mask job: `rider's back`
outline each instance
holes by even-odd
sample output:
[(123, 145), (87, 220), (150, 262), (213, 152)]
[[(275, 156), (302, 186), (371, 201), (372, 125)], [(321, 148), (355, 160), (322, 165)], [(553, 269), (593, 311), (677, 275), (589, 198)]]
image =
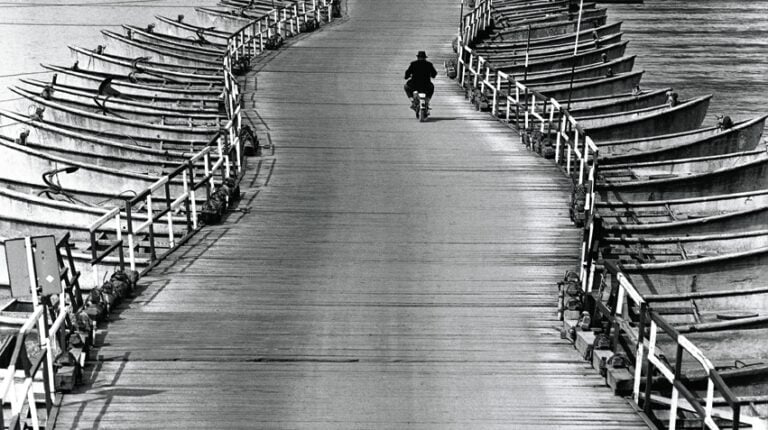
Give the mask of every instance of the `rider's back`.
[(410, 83), (415, 87), (420, 88), (430, 83), (431, 79), (437, 76), (437, 72), (432, 63), (424, 59), (419, 59), (412, 62), (406, 71), (405, 78), (410, 79)]

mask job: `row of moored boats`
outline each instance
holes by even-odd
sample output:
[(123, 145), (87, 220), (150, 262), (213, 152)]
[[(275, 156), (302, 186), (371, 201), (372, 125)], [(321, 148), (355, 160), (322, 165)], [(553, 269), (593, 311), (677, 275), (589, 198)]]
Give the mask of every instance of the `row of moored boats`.
[[(596, 271), (580, 282), (594, 286), (594, 296), (607, 302), (612, 285), (604, 285), (601, 270), (605, 261), (616, 262), (654, 310), (705, 353), (739, 401), (742, 416), (765, 420), (768, 415), (768, 204), (768, 155), (762, 138), (767, 115), (744, 118), (719, 117), (718, 124), (703, 126), (712, 94), (678, 94), (671, 88), (643, 88), (641, 82), (643, 71), (634, 69), (635, 57), (626, 48), (621, 22), (608, 23), (606, 9), (585, 1), (580, 14), (578, 1), (494, 0), (492, 8), (492, 24), (469, 43), (474, 67), (482, 56), (481, 80), (494, 83), (499, 72), (508, 74), (539, 96), (556, 99), (592, 140), (598, 149), (594, 182), (577, 188), (572, 203), (573, 220), (587, 223), (586, 237), (591, 237), (585, 263)], [(702, 400), (706, 398), (708, 377), (697, 360), (686, 354), (676, 363), (678, 351), (676, 341), (660, 332), (656, 346), (674, 370), (679, 365), (679, 376)], [(556, 137), (549, 122), (541, 134), (540, 124), (531, 115), (527, 134), (540, 154), (566, 162), (568, 155), (565, 144), (556, 149)], [(580, 290), (565, 296), (565, 308), (584, 310), (585, 296)], [(477, 104), (490, 103), (492, 92), (479, 86), (470, 89)], [(629, 353), (637, 350), (637, 334), (625, 333), (621, 340)], [(594, 188), (592, 216), (583, 219), (585, 197)], [(669, 398), (670, 388), (660, 376), (652, 390)], [(495, 110), (500, 119), (507, 114), (506, 97), (500, 96)], [(696, 423), (696, 414), (680, 410), (678, 419)], [(512, 83), (504, 81), (500, 88), (508, 94), (516, 94)], [(600, 328), (601, 320), (593, 317), (587, 328)], [(470, 62), (468, 51), (462, 51), (464, 62)], [(637, 314), (630, 326), (637, 330)], [(474, 87), (470, 74), (466, 86)]]

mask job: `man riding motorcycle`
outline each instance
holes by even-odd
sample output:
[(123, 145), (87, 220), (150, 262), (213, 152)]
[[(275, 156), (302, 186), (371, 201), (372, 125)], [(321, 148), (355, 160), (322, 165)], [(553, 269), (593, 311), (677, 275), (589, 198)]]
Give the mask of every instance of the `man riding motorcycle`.
[(404, 79), (408, 80), (404, 87), (406, 94), (411, 102), (411, 108), (418, 112), (418, 93), (425, 93), (426, 97), (427, 107), (434, 93), (434, 86), (430, 79), (437, 77), (437, 72), (433, 64), (425, 59), (427, 59), (426, 51), (419, 51), (417, 55), (417, 60), (410, 63), (408, 69), (406, 70)]

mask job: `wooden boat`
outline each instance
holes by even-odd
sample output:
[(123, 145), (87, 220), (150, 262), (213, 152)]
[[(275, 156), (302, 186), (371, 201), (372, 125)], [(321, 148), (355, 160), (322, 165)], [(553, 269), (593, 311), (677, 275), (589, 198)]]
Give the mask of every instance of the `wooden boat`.
[[(164, 151), (198, 152), (203, 148), (211, 144), (211, 139), (173, 139), (166, 137), (145, 137), (128, 135), (118, 130), (113, 130), (108, 128), (100, 129), (90, 128), (82, 124), (70, 124), (57, 122), (43, 115), (43, 119), (35, 119), (36, 123), (61, 129), (87, 136), (102, 138), (106, 139), (126, 145), (135, 146), (142, 148), (149, 148)], [(9, 111), (2, 110), (3, 113), (8, 113)]]
[[(545, 15), (538, 15), (528, 18), (520, 18), (510, 17), (506, 18), (502, 17), (494, 21), (497, 26), (503, 29), (508, 29), (513, 28), (517, 29), (531, 25), (545, 23), (568, 21), (576, 21), (577, 19), (578, 13), (564, 12)], [(582, 15), (582, 20), (598, 17), (606, 16), (606, 11), (605, 7), (600, 9), (589, 9), (584, 11)]]
[[(500, 49), (505, 50), (516, 49), (525, 51), (527, 47), (539, 47), (568, 45), (573, 46), (577, 38), (577, 33), (573, 32), (559, 35), (535, 38), (528, 41), (527, 38), (520, 41), (498, 42), (481, 42), (476, 44), (474, 49), (481, 55), (490, 54)], [(603, 37), (621, 32), (622, 21), (605, 25), (596, 28), (582, 29), (578, 34), (579, 41), (586, 41), (592, 39), (593, 33), (598, 35), (598, 37)]]
[(599, 170), (596, 185), (596, 192), (601, 200), (624, 201), (676, 199), (768, 189), (768, 156), (764, 149), (731, 154), (664, 161), (603, 166)]
[[(530, 85), (537, 84), (546, 84), (556, 82), (570, 82), (571, 75), (576, 83), (581, 79), (600, 77), (604, 77), (611, 74), (626, 73), (631, 72), (634, 66), (635, 56), (626, 56), (605, 62), (590, 64), (574, 68), (561, 69), (524, 73), (526, 72), (512, 74), (511, 78), (519, 82)], [(512, 87), (508, 80), (504, 80), (501, 84), (502, 88), (506, 89)], [(496, 73), (492, 72), (489, 77), (490, 81), (495, 82), (496, 78)]]
[[(572, 33), (576, 31), (576, 24), (575, 16), (567, 14), (562, 14), (552, 17), (548, 20), (537, 21), (533, 20), (511, 22), (506, 25), (499, 23), (497, 28), (492, 29), (489, 33), (487, 40), (500, 40), (504, 41), (517, 40), (526, 40), (530, 31), (531, 38), (537, 38), (561, 34)], [(606, 17), (604, 13), (604, 9), (598, 9), (603, 14), (588, 14), (582, 17), (582, 28), (598, 27), (606, 24)]]
[[(155, 183), (159, 178), (106, 168), (51, 155), (17, 144), (10, 138), (0, 135), (0, 185), (10, 189), (29, 194), (45, 193), (48, 189), (51, 196), (57, 195), (92, 205), (100, 205), (104, 204), (119, 205)], [(58, 193), (47, 185), (42, 178), (45, 172), (61, 171), (50, 179), (61, 188), (65, 193)], [(183, 185), (173, 180), (170, 186), (172, 195), (182, 195)], [(63, 172), (65, 168), (78, 168), (71, 173)]]
[(498, 12), (511, 12), (527, 10), (538, 10), (545, 7), (568, 6), (572, 3), (568, 0), (560, 0), (556, 1), (544, 1), (528, 2), (505, 4), (494, 5), (493, 9)]
[[(630, 118), (620, 116), (623, 114), (611, 114), (599, 116), (580, 117), (579, 121), (587, 134), (596, 142), (610, 140), (638, 138), (651, 135), (660, 135), (688, 131), (700, 127), (706, 115), (712, 95), (705, 95), (660, 111), (648, 109), (636, 111), (634, 116)], [(617, 122), (615, 118), (622, 118)]]
[[(49, 199), (44, 197), (23, 193), (0, 187), (0, 206), (8, 210), (0, 211), (0, 237), (20, 236), (50, 235), (59, 236), (64, 232), (69, 232), (71, 241), (90, 247), (90, 235), (89, 226), (110, 211), (113, 207), (99, 207)], [(168, 247), (168, 225), (165, 220), (153, 224), (156, 236), (156, 245), (162, 247)], [(173, 217), (174, 223), (174, 238), (181, 238), (186, 232), (186, 218), (178, 215)], [(116, 222), (113, 219), (97, 230), (97, 234), (102, 237), (108, 235), (114, 240)], [(147, 220), (146, 213), (137, 213), (132, 221), (135, 229)], [(122, 225), (127, 225), (127, 220), (123, 218)]]
[(768, 114), (748, 120), (739, 122), (730, 127), (725, 129), (716, 126), (703, 128), (690, 131), (657, 136), (634, 139), (598, 142), (600, 165), (668, 160), (680, 158), (699, 157), (751, 150), (756, 148), (763, 134), (766, 119)]
[(210, 27), (214, 27), (219, 30), (227, 32), (234, 33), (251, 23), (255, 19), (244, 15), (235, 11), (218, 9), (203, 7), (195, 7), (197, 21), (203, 26)]
[[(627, 41), (616, 44), (608, 45), (601, 48), (583, 52), (577, 54), (550, 58), (540, 61), (534, 61), (529, 63), (527, 68), (529, 72), (546, 71), (556, 69), (562, 69), (581, 66), (603, 62), (623, 57), (628, 43)], [(524, 72), (526, 68), (524, 64), (514, 64), (498, 63), (490, 62), (493, 68), (500, 71), (519, 74)]]
[(41, 92), (47, 89), (60, 96), (70, 98), (74, 101), (79, 101), (83, 103), (89, 102), (93, 103), (124, 106), (161, 113), (165, 111), (190, 114), (202, 114), (213, 116), (226, 114), (217, 106), (207, 107), (187, 101), (181, 101), (174, 97), (128, 96), (124, 94), (116, 95), (104, 95), (99, 93), (98, 89), (86, 88), (60, 84), (52, 84), (48, 82), (35, 79), (20, 78), (19, 81), (28, 86), (33, 87), (33, 91)]
[(562, 70), (516, 75), (515, 78), (520, 82), (529, 86), (533, 86), (538, 84), (569, 83), (572, 76), (575, 83), (577, 83), (584, 79), (595, 78), (602, 78), (632, 72), (635, 60), (635, 56), (626, 56), (605, 62), (588, 65), (574, 69)]
[[(751, 417), (753, 422), (764, 423), (768, 414), (768, 401), (765, 394), (768, 390), (768, 366), (766, 362), (765, 339), (768, 333), (764, 327), (753, 324), (749, 327), (737, 327), (733, 329), (720, 328), (716, 330), (700, 331), (690, 331), (684, 326), (680, 327), (687, 338), (705, 352), (708, 359), (718, 368), (718, 372), (741, 405), (741, 423), (744, 427), (744, 417)], [(688, 355), (684, 353), (681, 368), (681, 377), (685, 379), (686, 385), (693, 389), (693, 394), (699, 398), (706, 398), (708, 378), (701, 368), (700, 364)], [(664, 335), (658, 339), (658, 350), (672, 363), (676, 361), (677, 345)], [(724, 318), (732, 318), (736, 316), (746, 316), (743, 311), (724, 313)], [(756, 319), (763, 318), (759, 315)], [(756, 300), (762, 300), (761, 296)]]
[(48, 154), (94, 165), (157, 177), (167, 174), (179, 165), (187, 161), (193, 152), (162, 150), (131, 145), (62, 128), (27, 118), (17, 113), (0, 109), (0, 117), (14, 121), (10, 123), (4, 122), (1, 130), (4, 135), (17, 141), (25, 146)]
[[(752, 230), (754, 231), (688, 236), (637, 237), (605, 238), (600, 241), (600, 252), (603, 259), (617, 261), (640, 293), (647, 297), (660, 296), (678, 296), (680, 301), (695, 301), (698, 324), (718, 322), (717, 314), (735, 311), (762, 314), (764, 325), (768, 320), (768, 289), (766, 285), (768, 269), (763, 263), (768, 261), (768, 230)], [(754, 294), (732, 294), (721, 297), (700, 297), (715, 292), (746, 292), (758, 289), (763, 292)], [(729, 326), (750, 325), (757, 321), (735, 319)], [(671, 319), (672, 322), (685, 322), (692, 314), (683, 314), (679, 320)], [(698, 327), (699, 331), (706, 331), (705, 327)]]
[(198, 127), (171, 125), (165, 125), (162, 118), (153, 122), (131, 120), (113, 117), (108, 117), (98, 114), (66, 106), (60, 103), (43, 98), (19, 88), (11, 87), (11, 91), (35, 103), (40, 107), (45, 107), (43, 115), (59, 123), (89, 128), (100, 131), (108, 130), (128, 136), (132, 136), (156, 138), (166, 138), (180, 140), (204, 140), (209, 139), (219, 131), (219, 126)]
[[(506, 28), (495, 31), (490, 34), (488, 39), (477, 43), (505, 42), (515, 42), (526, 41), (529, 37), (533, 39), (558, 36), (576, 32), (577, 23), (573, 21), (556, 21), (547, 23), (531, 24), (530, 27), (518, 28)], [(602, 26), (606, 25), (607, 18), (605, 15), (596, 17), (583, 19), (581, 29), (596, 29)]]
[(224, 44), (214, 44), (204, 39), (185, 37), (176, 37), (171, 35), (159, 33), (135, 26), (122, 24), (126, 33), (126, 37), (136, 40), (154, 43), (160, 45), (181, 49), (185, 49), (195, 53), (211, 55), (223, 55), (228, 47)]
[[(634, 90), (636, 91), (600, 96), (596, 96), (580, 98), (572, 98), (570, 102), (564, 101), (562, 106), (568, 109), (569, 113), (575, 117), (617, 112), (628, 110), (638, 109), (663, 103), (667, 100), (667, 93), (670, 88), (655, 90)], [(506, 99), (500, 100), (500, 111), (506, 111)]]
[(116, 55), (99, 53), (95, 51), (77, 47), (69, 46), (70, 49), (76, 57), (80, 68), (87, 64), (87, 69), (114, 74), (122, 74), (129, 75), (136, 72), (178, 83), (193, 81), (214, 84), (223, 85), (223, 75), (221, 71), (223, 67), (190, 68), (154, 62), (145, 58), (129, 58)]
[(107, 49), (110, 53), (124, 57), (129, 58), (149, 57), (158, 62), (166, 64), (170, 64), (188, 67), (207, 67), (216, 68), (223, 64), (223, 56), (202, 54), (178, 48), (173, 48), (148, 42), (133, 40), (114, 32), (107, 30), (102, 30), (102, 33), (108, 41), (116, 42), (107, 45)]
[(154, 31), (181, 38), (185, 38), (191, 36), (195, 37), (199, 40), (204, 40), (214, 44), (221, 44), (226, 45), (228, 40), (232, 33), (215, 28), (198, 26), (161, 16), (157, 15), (155, 17), (158, 21), (157, 25), (154, 27)]
[[(551, 46), (532, 47), (526, 51), (526, 48), (520, 49), (515, 48), (509, 49), (497, 49), (492, 52), (475, 50), (478, 55), (481, 55), (491, 61), (518, 64), (524, 64), (527, 56), (530, 62), (537, 61), (547, 58), (573, 54), (574, 48), (573, 44)], [(578, 52), (585, 52), (603, 46), (621, 42), (624, 33), (615, 33), (596, 40), (590, 38), (581, 41), (578, 47)]]
[(638, 87), (645, 71), (634, 72), (617, 74), (609, 77), (574, 80), (573, 84), (566, 82), (559, 82), (546, 85), (540, 85), (532, 84), (530, 87), (548, 97), (561, 101), (566, 101), (570, 98), (580, 98), (609, 95), (619, 93), (624, 93)]
[(639, 109), (658, 105), (667, 101), (667, 93), (672, 89), (668, 88), (654, 90), (642, 90), (624, 93), (612, 94), (614, 95), (579, 99), (572, 99), (569, 107), (567, 101), (564, 105), (574, 117), (602, 115)]
[(608, 235), (682, 235), (747, 231), (768, 225), (768, 190), (760, 190), (740, 193), (681, 199), (650, 201), (602, 201), (596, 203), (596, 211), (601, 221), (601, 231)]
[(181, 104), (190, 104), (200, 106), (218, 106), (222, 103), (221, 98), (223, 91), (223, 86), (211, 83), (189, 82), (182, 84), (175, 84), (169, 83), (162, 87), (159, 82), (154, 85), (133, 82), (130, 78), (131, 75), (116, 75), (43, 64), (44, 68), (55, 73), (56, 83), (75, 87), (79, 89), (87, 88), (98, 91), (108, 78), (110, 88), (120, 93), (131, 97), (170, 98), (176, 99)]
[[(539, 21), (537, 20), (547, 21), (555, 17), (559, 20), (561, 16), (569, 17), (570, 20), (574, 13), (569, 6), (551, 6), (539, 8), (532, 10), (523, 10), (508, 12), (500, 11), (493, 7), (491, 13), (491, 18), (495, 23), (499, 23), (503, 27), (509, 27), (522, 22)], [(584, 3), (585, 14), (595, 10), (595, 3)]]
[(226, 114), (214, 113), (199, 113), (181, 112), (169, 109), (149, 108), (133, 105), (126, 105), (101, 96), (94, 98), (83, 97), (70, 93), (46, 89), (39, 92), (32, 91), (28, 88), (12, 87), (23, 92), (24, 96), (39, 95), (49, 101), (59, 105), (92, 113), (108, 118), (115, 118), (167, 125), (202, 127), (222, 127), (227, 121)]
[[(668, 237), (638, 242), (623, 241), (611, 244), (612, 249), (626, 248), (621, 253), (622, 269), (653, 308), (700, 349), (714, 365), (720, 369), (719, 373), (736, 396), (753, 396), (764, 393), (768, 386), (768, 367), (765, 360), (768, 356), (764, 340), (768, 333), (768, 290), (766, 286), (768, 247), (765, 242), (765, 230), (734, 234), (720, 234), (692, 237)], [(706, 378), (699, 363), (684, 354), (680, 371), (688, 387), (706, 390)], [(664, 335), (659, 335), (657, 346), (668, 362), (675, 363), (678, 346)]]

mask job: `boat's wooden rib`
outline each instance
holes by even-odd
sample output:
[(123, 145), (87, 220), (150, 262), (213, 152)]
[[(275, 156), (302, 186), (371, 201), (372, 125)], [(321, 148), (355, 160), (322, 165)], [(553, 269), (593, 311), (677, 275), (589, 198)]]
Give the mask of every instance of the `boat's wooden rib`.
[(144, 57), (129, 58), (116, 55), (100, 53), (95, 51), (73, 46), (68, 47), (77, 59), (78, 67), (107, 73), (128, 75), (139, 73), (160, 78), (172, 82), (180, 83), (189, 81), (223, 85), (223, 78), (218, 67), (190, 68), (154, 62)]
[[(573, 46), (577, 37), (577, 33), (573, 32), (559, 35), (534, 38), (529, 41), (526, 39), (521, 41), (499, 42), (481, 42), (476, 44), (475, 49), (479, 55), (491, 55), (498, 49), (508, 50), (509, 49), (522, 49), (523, 51), (528, 47), (540, 47), (564, 45), (568, 45)], [(622, 21), (601, 26), (596, 28), (582, 29), (578, 34), (579, 40), (589, 40), (593, 37), (593, 33), (600, 37), (602, 37), (621, 32)]]
[(40, 107), (44, 107), (43, 116), (51, 117), (55, 122), (93, 129), (101, 131), (108, 130), (129, 136), (176, 139), (181, 140), (202, 140), (209, 139), (219, 131), (219, 127), (200, 127), (165, 125), (161, 119), (155, 122), (138, 121), (112, 117), (108, 117), (79, 109), (72, 108), (53, 101), (42, 98), (37, 95), (15, 87), (10, 87), (11, 91), (35, 103)]
[(231, 33), (214, 28), (198, 26), (161, 16), (157, 15), (155, 17), (158, 21), (153, 31), (181, 38), (186, 38), (192, 36), (202, 40), (209, 41), (215, 44), (221, 44), (226, 45)]
[(67, 107), (98, 115), (107, 118), (114, 118), (174, 126), (199, 127), (221, 127), (227, 123), (226, 114), (191, 113), (181, 112), (172, 110), (155, 108), (146, 108), (121, 104), (103, 97), (95, 98), (82, 97), (69, 93), (53, 91), (49, 88), (39, 92), (33, 91), (26, 87), (12, 87), (22, 92), (25, 97), (36, 95), (60, 106)]
[(99, 93), (98, 89), (93, 89), (60, 84), (52, 84), (48, 82), (35, 79), (20, 78), (19, 81), (31, 87), (36, 91), (41, 92), (47, 89), (58, 95), (70, 98), (74, 101), (79, 101), (83, 103), (91, 103), (98, 102), (101, 106), (106, 102), (109, 106), (116, 105), (160, 113), (167, 111), (177, 113), (205, 115), (209, 116), (226, 115), (218, 106), (203, 107), (202, 103), (198, 104), (173, 97), (130, 96), (112, 91)]
[(123, 24), (123, 26), (127, 37), (133, 40), (137, 40), (149, 42), (165, 46), (188, 50), (195, 53), (210, 55), (223, 55), (226, 51), (226, 45), (222, 44), (214, 44), (200, 39), (195, 36), (185, 38), (159, 33), (135, 26)]
[(601, 166), (612, 164), (659, 161), (683, 158), (700, 157), (752, 150), (756, 148), (763, 134), (766, 119), (768, 114), (748, 120), (739, 122), (728, 128), (723, 128), (715, 126), (671, 134), (633, 139), (598, 142)]
[(176, 99), (179, 104), (203, 107), (215, 107), (219, 108), (222, 103), (223, 90), (220, 86), (199, 82), (191, 85), (187, 84), (180, 85), (172, 84), (165, 86), (144, 84), (131, 82), (127, 75), (113, 75), (84, 70), (79, 70), (58, 66), (44, 64), (43, 67), (55, 73), (55, 83), (69, 86), (79, 89), (86, 89), (105, 92), (115, 92), (130, 97), (140, 97), (152, 99)]
[(204, 55), (175, 48), (166, 47), (148, 42), (133, 40), (114, 32), (107, 30), (102, 30), (102, 33), (108, 41), (106, 52), (128, 58), (149, 57), (158, 62), (166, 64), (170, 64), (187, 67), (207, 67), (216, 68), (223, 64), (223, 57), (214, 55)]
[[(592, 64), (604, 62), (623, 57), (628, 43), (627, 41), (616, 44), (608, 45), (600, 48), (580, 53), (574, 56), (572, 55), (551, 58), (541, 61), (530, 62), (527, 68), (529, 72), (546, 71), (557, 69), (564, 69)], [(509, 73), (524, 73), (526, 68), (524, 64), (514, 64), (492, 63), (494, 69)]]
[(764, 149), (732, 154), (666, 161), (607, 166), (600, 170), (601, 177), (596, 183), (597, 193), (601, 200), (622, 201), (655, 200), (676, 199), (768, 189), (768, 158)]
[(649, 234), (681, 235), (744, 231), (752, 230), (760, 226), (768, 225), (768, 189), (748, 192), (683, 199), (652, 201), (605, 201), (596, 203), (596, 211), (602, 221), (601, 227), (606, 234), (620, 235)]
[(706, 115), (712, 95), (698, 97), (687, 102), (678, 104), (662, 111), (650, 114), (646, 112), (638, 112), (634, 118), (625, 118), (620, 122), (613, 121), (613, 115), (589, 117), (580, 117), (579, 122), (593, 141), (598, 142), (607, 140), (630, 139), (688, 131), (700, 127)]

